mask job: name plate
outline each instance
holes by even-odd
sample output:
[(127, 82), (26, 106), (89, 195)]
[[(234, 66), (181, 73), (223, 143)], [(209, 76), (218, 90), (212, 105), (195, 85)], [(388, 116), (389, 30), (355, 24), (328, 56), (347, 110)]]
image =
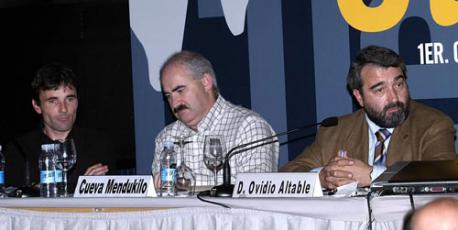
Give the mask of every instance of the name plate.
[(319, 179), (318, 173), (238, 173), (233, 193), (233, 197), (322, 197), (323, 193)]
[(78, 178), (78, 182), (74, 192), (74, 197), (157, 197), (155, 190), (153, 181), (152, 176), (141, 175), (129, 176), (114, 176), (81, 176)]

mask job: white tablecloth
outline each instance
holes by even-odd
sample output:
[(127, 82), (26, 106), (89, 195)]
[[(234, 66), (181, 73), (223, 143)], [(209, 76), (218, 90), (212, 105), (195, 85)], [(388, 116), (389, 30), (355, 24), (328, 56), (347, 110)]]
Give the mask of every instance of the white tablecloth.
[[(35, 198), (13, 199), (0, 199), (0, 230), (23, 229), (44, 229), (48, 230), (61, 229), (104, 229), (117, 230), (140, 229), (213, 229), (219, 230), (234, 229), (355, 229), (368, 229), (368, 209), (366, 199), (362, 197), (352, 198), (341, 198), (325, 197), (324, 198), (286, 199), (210, 199), (232, 207), (228, 209), (202, 202), (194, 198), (89, 198), (45, 199)], [(411, 210), (408, 196), (373, 197), (371, 204), (374, 220), (373, 229), (401, 229), (405, 214)], [(118, 212), (72, 213), (47, 212), (23, 210), (19, 209), (25, 207), (90, 208), (168, 208), (163, 210)], [(415, 196), (415, 202), (418, 207), (437, 197), (435, 196)]]
[(209, 230), (260, 229), (365, 229), (365, 225), (359, 221), (346, 221), (322, 219), (311, 217), (298, 216), (273, 212), (249, 210), (250, 209), (230, 209), (213, 207), (199, 208), (182, 208), (154, 211), (136, 212), (102, 213), (54, 213), (29, 211), (6, 209), (0, 209), (0, 229), (4, 230), (17, 229), (27, 230), (30, 229), (44, 229), (48, 230), (61, 229), (77, 230), (86, 229), (134, 230), (135, 229), (159, 229), (182, 230), (190, 229)]

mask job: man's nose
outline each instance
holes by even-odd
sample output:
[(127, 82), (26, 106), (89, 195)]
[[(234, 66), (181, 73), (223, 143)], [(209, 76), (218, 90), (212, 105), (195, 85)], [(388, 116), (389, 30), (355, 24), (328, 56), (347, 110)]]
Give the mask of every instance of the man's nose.
[(395, 90), (397, 89), (391, 88), (388, 91), (388, 98), (389, 102), (398, 102), (399, 100), (399, 92), (397, 91)]
[(68, 111), (68, 107), (66, 102), (62, 102), (60, 103), (59, 104), (59, 112), (66, 113)]
[(171, 94), (169, 97), (169, 103), (172, 108), (174, 108), (180, 104), (181, 104), (181, 97), (177, 94)]

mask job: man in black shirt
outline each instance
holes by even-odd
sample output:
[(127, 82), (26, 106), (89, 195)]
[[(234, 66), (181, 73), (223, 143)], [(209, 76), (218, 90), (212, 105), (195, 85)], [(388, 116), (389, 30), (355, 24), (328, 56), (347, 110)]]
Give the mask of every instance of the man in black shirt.
[(41, 145), (43, 144), (63, 142), (65, 139), (73, 138), (76, 147), (77, 155), (77, 161), (74, 167), (69, 171), (68, 178), (68, 184), (69, 192), (73, 192), (79, 175), (105, 175), (109, 170), (109, 168), (114, 168), (115, 155), (108, 138), (94, 130), (79, 128), (74, 126), (77, 114), (78, 103), (77, 88), (78, 86), (75, 75), (72, 70), (65, 66), (60, 64), (49, 64), (40, 68), (32, 82), (33, 95), (32, 104), (34, 110), (41, 115), (42, 121), (41, 125), (36, 129), (22, 136), (15, 139), (6, 146), (5, 153), (6, 162), (5, 175), (5, 184), (17, 187), (25, 185), (34, 185), (39, 184), (39, 180), (38, 157), (41, 152)]

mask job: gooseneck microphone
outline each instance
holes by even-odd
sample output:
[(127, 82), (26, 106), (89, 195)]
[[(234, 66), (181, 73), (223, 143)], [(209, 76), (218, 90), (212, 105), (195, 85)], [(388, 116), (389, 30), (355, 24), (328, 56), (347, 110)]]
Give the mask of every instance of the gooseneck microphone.
[(338, 117), (328, 117), (320, 122), (296, 128), (286, 131), (270, 136), (250, 142), (236, 146), (229, 150), (225, 157), (225, 160), (223, 166), (223, 184), (213, 187), (210, 191), (210, 196), (215, 197), (232, 197), (234, 186), (231, 182), (231, 171), (229, 162), (231, 157), (239, 153), (252, 149), (277, 142), (278, 142), (277, 136), (278, 137), (282, 136), (319, 125), (326, 127), (334, 126), (338, 124)]

